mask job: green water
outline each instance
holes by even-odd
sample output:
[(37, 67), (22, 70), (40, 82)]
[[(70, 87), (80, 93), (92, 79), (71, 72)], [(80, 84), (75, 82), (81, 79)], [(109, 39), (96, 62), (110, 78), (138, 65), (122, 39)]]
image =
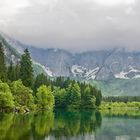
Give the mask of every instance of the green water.
[(49, 112), (35, 113), (23, 115), (10, 113), (12, 114), (0, 114), (0, 140), (140, 140), (140, 118), (138, 115), (137, 117), (125, 115), (104, 115), (98, 112), (92, 111), (57, 111), (53, 113)]

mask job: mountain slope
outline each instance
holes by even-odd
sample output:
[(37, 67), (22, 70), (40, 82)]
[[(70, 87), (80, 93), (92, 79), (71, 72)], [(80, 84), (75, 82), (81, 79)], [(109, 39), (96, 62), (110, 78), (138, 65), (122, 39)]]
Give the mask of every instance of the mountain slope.
[(74, 77), (79, 79), (79, 78), (87, 80), (94, 80), (94, 79), (98, 80), (102, 80), (106, 81), (114, 79), (133, 79), (140, 78), (140, 52), (128, 52), (123, 49), (119, 49), (105, 50), (86, 52), (82, 53), (73, 54), (65, 50), (59, 49), (47, 48), (49, 49), (36, 48), (32, 46), (27, 45), (20, 43), (20, 42), (6, 36), (6, 40), (20, 52), (24, 52), (22, 51), (26, 48), (29, 48), (33, 60), (39, 63), (44, 66), (46, 70), (50, 69), (49, 70), (53, 76), (69, 76)]
[(113, 79), (115, 80), (105, 81), (91, 81), (91, 83), (95, 85), (100, 89), (101, 89), (103, 95), (106, 96), (140, 96), (140, 79)]
[(127, 95), (133, 96), (140, 95), (140, 59), (140, 52), (127, 52), (126, 50), (122, 49), (105, 50), (86, 52), (73, 54), (67, 51), (61, 49), (47, 48), (49, 49), (36, 48), (32, 46), (23, 44), (20, 42), (7, 36), (4, 36), (5, 40), (1, 37), (0, 36), (1, 40), (7, 45), (5, 45), (7, 50), (11, 50), (6, 52), (7, 60), (8, 61), (11, 59), (11, 55), (15, 55), (12, 58), (16, 60), (20, 58), (20, 54), (23, 53), (24, 48), (28, 48), (34, 61), (35, 67), (34, 67), (36, 75), (37, 74), (43, 72), (44, 72), (53, 77), (56, 76), (68, 76), (75, 79), (84, 80), (92, 83), (102, 90), (103, 95), (107, 96), (110, 95), (118, 95), (129, 96)]
[[(0, 43), (1, 41), (4, 47), (6, 62), (6, 64), (9, 65), (11, 61), (12, 60), (15, 65), (20, 59), (21, 55), (21, 53), (19, 53), (18, 49), (14, 46), (13, 46), (3, 37), (4, 36), (0, 34)], [(40, 73), (48, 74), (46, 72), (46, 71), (42, 65), (37, 63), (34, 61), (33, 62), (33, 67), (35, 76), (36, 75)]]

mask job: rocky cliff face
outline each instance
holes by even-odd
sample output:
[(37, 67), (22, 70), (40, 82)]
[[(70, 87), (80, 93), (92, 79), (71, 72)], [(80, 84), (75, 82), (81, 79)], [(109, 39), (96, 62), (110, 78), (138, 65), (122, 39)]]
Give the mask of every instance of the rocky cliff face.
[(63, 50), (48, 49), (39, 54), (38, 55), (37, 50), (34, 54), (32, 50), (31, 52), (32, 56), (36, 61), (38, 61), (46, 67), (49, 67), (54, 74), (54, 75), (59, 76), (70, 76), (79, 77), (85, 79), (107, 80), (113, 79), (115, 78), (126, 79), (139, 78), (140, 76), (140, 53), (136, 52), (126, 52), (125, 50), (121, 49), (117, 49), (106, 51), (98, 51), (88, 52), (80, 54), (74, 54), (76, 55), (70, 54), (70, 53)]
[(24, 48), (29, 48), (33, 60), (43, 65), (47, 72), (51, 73), (51, 76), (68, 76), (89, 80), (95, 79), (98, 80), (106, 80), (104, 81), (115, 79), (115, 78), (120, 79), (133, 79), (140, 78), (140, 52), (127, 52), (126, 50), (122, 49), (102, 50), (98, 51), (94, 51), (81, 53), (73, 54), (67, 51), (60, 49), (52, 49), (54, 48), (46, 49), (37, 48), (27, 45), (25, 45), (15, 40), (8, 37), (5, 37), (8, 43), (18, 50), (18, 52), (23, 52)]

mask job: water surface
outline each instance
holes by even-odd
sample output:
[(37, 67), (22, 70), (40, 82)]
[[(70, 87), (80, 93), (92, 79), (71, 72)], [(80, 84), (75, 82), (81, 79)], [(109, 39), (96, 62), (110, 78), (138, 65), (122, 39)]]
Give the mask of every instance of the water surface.
[(24, 115), (16, 114), (10, 113), (12, 114), (0, 114), (0, 140), (140, 140), (140, 117), (132, 115), (130, 116), (126, 114), (125, 115), (102, 114), (100, 112), (90, 111), (55, 111), (54, 113), (52, 112), (44, 112), (28, 114)]

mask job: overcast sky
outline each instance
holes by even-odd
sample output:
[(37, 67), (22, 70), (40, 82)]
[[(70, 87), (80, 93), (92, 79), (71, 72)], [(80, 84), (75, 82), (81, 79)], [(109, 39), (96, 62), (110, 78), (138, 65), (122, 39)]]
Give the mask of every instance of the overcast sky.
[(62, 48), (77, 51), (93, 50), (98, 49), (120, 47), (124, 47), (130, 50), (140, 50), (140, 0), (0, 0), (0, 30), (21, 41), (24, 43), (29, 44), (35, 45), (41, 47), (49, 47)]

